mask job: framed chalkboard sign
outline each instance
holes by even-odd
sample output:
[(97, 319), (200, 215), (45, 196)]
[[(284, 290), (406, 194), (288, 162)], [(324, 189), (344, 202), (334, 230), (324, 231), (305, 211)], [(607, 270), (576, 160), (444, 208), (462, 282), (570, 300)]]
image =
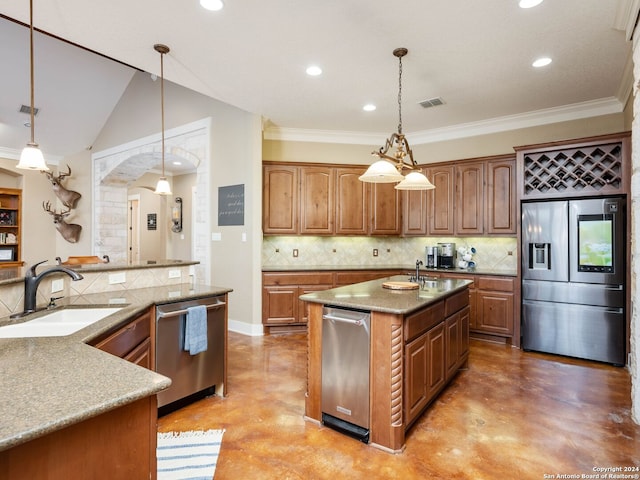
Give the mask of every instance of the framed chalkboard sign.
[(237, 185), (218, 187), (218, 226), (244, 225), (244, 183)]

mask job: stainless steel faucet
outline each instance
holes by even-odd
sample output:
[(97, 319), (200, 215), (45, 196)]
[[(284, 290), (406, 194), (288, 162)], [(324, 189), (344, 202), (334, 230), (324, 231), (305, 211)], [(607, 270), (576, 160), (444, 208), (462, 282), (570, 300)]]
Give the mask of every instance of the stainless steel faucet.
[(55, 266), (44, 271), (37, 275), (36, 272), (36, 267), (41, 264), (46, 262), (47, 260), (36, 263), (30, 268), (25, 276), (24, 305), (24, 310), (22, 316), (36, 311), (36, 299), (38, 286), (44, 277), (58, 272), (67, 274), (75, 281), (81, 280), (84, 276), (68, 268), (61, 266)]
[(420, 274), (419, 269), (421, 264), (422, 265), (423, 263), (420, 259), (416, 260), (416, 270), (415, 281), (418, 282), (420, 281)]

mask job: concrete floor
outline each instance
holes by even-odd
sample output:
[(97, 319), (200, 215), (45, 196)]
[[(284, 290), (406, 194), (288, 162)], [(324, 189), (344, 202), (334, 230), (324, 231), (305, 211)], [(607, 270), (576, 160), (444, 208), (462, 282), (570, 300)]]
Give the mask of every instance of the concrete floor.
[(231, 333), (229, 339), (229, 357), (228, 396), (203, 399), (159, 419), (159, 431), (226, 428), (215, 476), (215, 480), (279, 479), (475, 479), (615, 478), (601, 475), (597, 468), (618, 467), (624, 470), (614, 473), (640, 476), (640, 427), (630, 419), (630, 377), (627, 370), (597, 363), (526, 352), (503, 345), (472, 341), (468, 370), (461, 371), (409, 431), (404, 452), (395, 456), (303, 419), (306, 376), (306, 336), (302, 334), (252, 337)]

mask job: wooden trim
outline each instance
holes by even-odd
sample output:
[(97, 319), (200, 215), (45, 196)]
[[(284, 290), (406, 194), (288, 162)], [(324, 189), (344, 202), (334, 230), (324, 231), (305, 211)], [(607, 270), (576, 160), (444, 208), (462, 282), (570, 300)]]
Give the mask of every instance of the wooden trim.
[(309, 305), (308, 335), (307, 380), (307, 389), (305, 397), (305, 416), (318, 422), (321, 422), (321, 394), (322, 388), (321, 384), (322, 374), (322, 317), (323, 305), (314, 303)]

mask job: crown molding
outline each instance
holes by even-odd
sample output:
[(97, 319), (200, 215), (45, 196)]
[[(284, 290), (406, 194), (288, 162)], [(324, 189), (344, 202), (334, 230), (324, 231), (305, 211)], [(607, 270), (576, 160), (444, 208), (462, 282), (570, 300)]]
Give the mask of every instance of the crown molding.
[(618, 0), (613, 27), (614, 28), (625, 32), (626, 40), (629, 41), (633, 38), (633, 34), (638, 20), (638, 16), (640, 12), (640, 0)]
[[(545, 109), (514, 115), (500, 117), (484, 121), (474, 122), (406, 134), (412, 145), (424, 144), (489, 134), (593, 117), (623, 112), (625, 102), (613, 97), (578, 103), (561, 107)], [(376, 145), (387, 136), (383, 133), (349, 132), (288, 128), (270, 126), (264, 130), (264, 140), (349, 144)], [(633, 75), (631, 69), (628, 75)]]

